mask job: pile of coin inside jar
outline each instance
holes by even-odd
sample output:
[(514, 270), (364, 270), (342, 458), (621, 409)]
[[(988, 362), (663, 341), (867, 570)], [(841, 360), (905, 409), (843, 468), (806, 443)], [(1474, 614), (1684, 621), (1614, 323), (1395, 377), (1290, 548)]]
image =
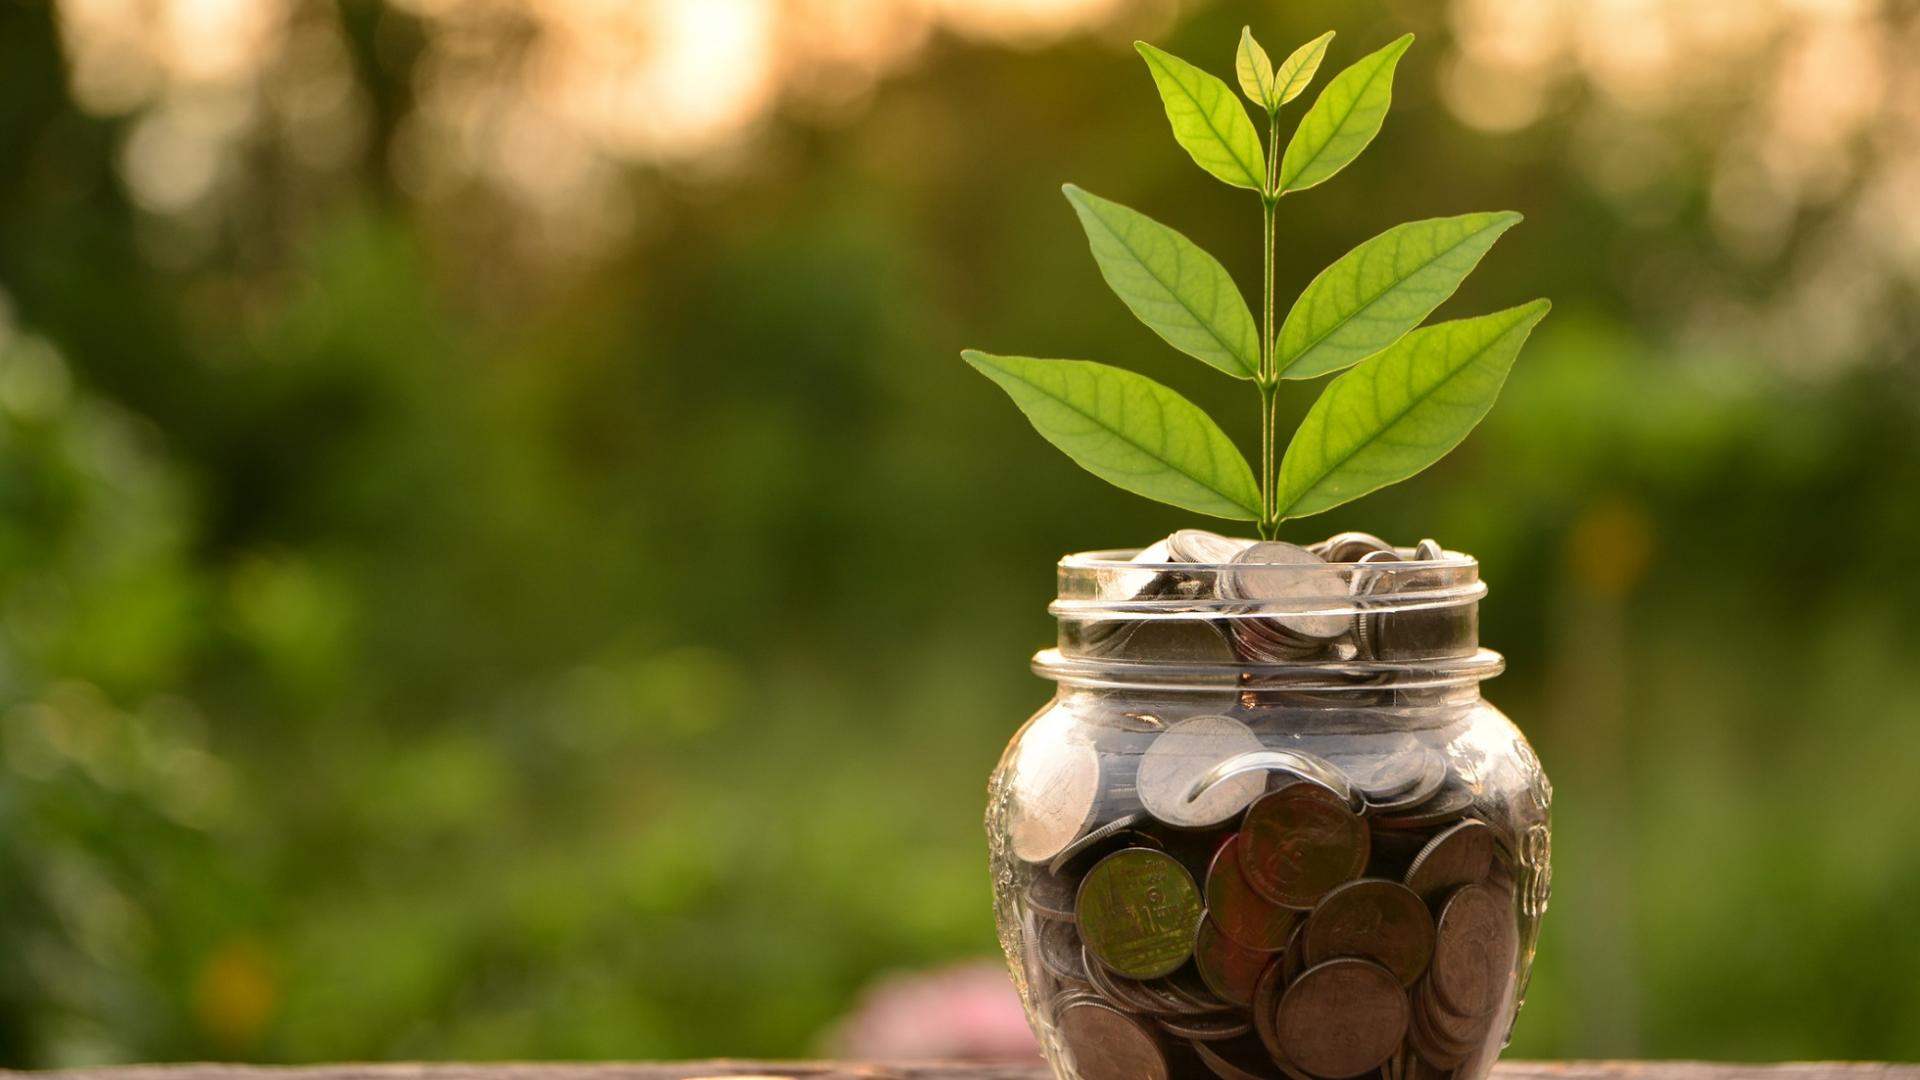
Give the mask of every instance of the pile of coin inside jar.
[[(1521, 945), (1515, 912), (1515, 838), (1476, 806), (1471, 780), (1418, 731), (1373, 730), (1315, 735), (1313, 750), (1260, 736), (1256, 706), (1069, 738), (1030, 740), (1040, 759), (1017, 761), (1009, 840), (1020, 864), (1027, 992), (1079, 1080), (1341, 1080), (1377, 1072), (1389, 1080), (1478, 1075), (1497, 1051), (1512, 1013), (1513, 972)], [(1416, 654), (1447, 635), (1447, 627), (1414, 619), (1397, 628), (1369, 621), (1362, 607), (1240, 620), (1224, 632), (1202, 623), (1158, 627), (1149, 621), (1090, 627), (1079, 645), (1090, 654), (1124, 658), (1130, 650), (1251, 664), (1307, 659), (1364, 660)], [(1211, 576), (1173, 570), (1154, 578), (1141, 595), (1260, 600), (1259, 589), (1278, 590), (1271, 567), (1442, 559), (1431, 540), (1406, 553), (1364, 534), (1345, 534), (1311, 547), (1237, 541), (1189, 529), (1140, 552), (1136, 563), (1215, 564)], [(1353, 574), (1354, 596), (1380, 586), (1365, 574)], [(1264, 574), (1236, 575), (1235, 567), (1267, 567)]]

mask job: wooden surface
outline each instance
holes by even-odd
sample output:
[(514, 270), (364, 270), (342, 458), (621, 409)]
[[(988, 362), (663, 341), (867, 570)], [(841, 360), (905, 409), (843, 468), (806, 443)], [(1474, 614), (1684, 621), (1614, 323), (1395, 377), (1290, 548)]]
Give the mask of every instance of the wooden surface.
[[(933, 1062), (881, 1063), (706, 1061), (657, 1064), (349, 1064), (279, 1068), (206, 1064), (140, 1066), (19, 1073), (0, 1070), (0, 1077), (70, 1080), (1046, 1080), (1046, 1071), (1038, 1065), (958, 1065)], [(1867, 1063), (1724, 1064), (1693, 1062), (1549, 1062), (1507, 1061), (1496, 1066), (1493, 1080), (1920, 1080), (1920, 1066)]]

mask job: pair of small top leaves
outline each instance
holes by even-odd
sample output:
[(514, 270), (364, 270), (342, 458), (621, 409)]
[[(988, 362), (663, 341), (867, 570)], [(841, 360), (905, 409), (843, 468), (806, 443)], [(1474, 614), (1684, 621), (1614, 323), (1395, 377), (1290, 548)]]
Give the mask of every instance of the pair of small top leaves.
[[(1066, 185), (1104, 277), (1133, 313), (1175, 348), (1240, 379), (1304, 379), (1354, 367), (1332, 383), (1311, 409), (1282, 460), (1272, 503), (1266, 507), (1249, 465), (1218, 425), (1183, 397), (1148, 378), (1102, 364), (965, 353), (967, 361), (1003, 387), (1044, 436), (1085, 468), (1127, 490), (1202, 513), (1234, 519), (1273, 521), (1317, 513), (1420, 472), (1453, 449), (1489, 410), (1525, 338), (1549, 307), (1545, 300), (1481, 317), (1413, 330), (1456, 289), (1519, 214), (1482, 213), (1404, 223), (1360, 245), (1316, 276), (1295, 304), (1271, 344), (1270, 365), (1264, 373), (1261, 334), (1238, 288), (1217, 260), (1176, 231), (1130, 209)], [(1320, 182), (1354, 159), (1378, 132), (1390, 101), (1394, 66), (1412, 39), (1408, 35), (1338, 74), (1301, 121), (1269, 191), (1258, 136), (1223, 81), (1142, 42), (1177, 140), (1201, 166), (1227, 182), (1255, 189), (1268, 198)], [(1243, 32), (1237, 68), (1248, 97), (1271, 113), (1299, 94), (1315, 73), (1332, 33), (1303, 45), (1275, 72), (1250, 32)]]
[[(1379, 131), (1391, 102), (1393, 71), (1414, 38), (1409, 33), (1340, 72), (1321, 93), (1297, 128), (1272, 176), (1256, 129), (1226, 83), (1202, 69), (1145, 42), (1135, 44), (1151, 71), (1177, 140), (1199, 166), (1226, 183), (1274, 197), (1320, 184), (1356, 158)], [(1235, 66), (1243, 92), (1271, 118), (1310, 84), (1333, 36), (1331, 31), (1300, 47), (1276, 71), (1249, 29), (1244, 29)]]

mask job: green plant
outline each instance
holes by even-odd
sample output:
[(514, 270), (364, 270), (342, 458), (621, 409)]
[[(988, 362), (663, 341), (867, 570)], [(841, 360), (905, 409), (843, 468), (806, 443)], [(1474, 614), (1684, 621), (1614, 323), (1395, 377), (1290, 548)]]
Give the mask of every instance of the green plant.
[[(1104, 364), (963, 352), (963, 359), (1004, 388), (1041, 434), (1089, 471), (1129, 491), (1208, 515), (1257, 522), (1261, 536), (1272, 538), (1282, 521), (1320, 512), (1414, 475), (1458, 445), (1490, 408), (1525, 340), (1551, 305), (1544, 299), (1499, 312), (1417, 328), (1458, 287), (1519, 213), (1476, 213), (1401, 224), (1359, 245), (1312, 279), (1276, 331), (1274, 296), (1276, 210), (1281, 199), (1324, 182), (1357, 157), (1378, 134), (1391, 102), (1394, 68), (1413, 40), (1409, 33), (1336, 74), (1307, 111), (1281, 153), (1278, 112), (1312, 82), (1333, 33), (1302, 45), (1276, 69), (1249, 29), (1243, 31), (1235, 65), (1241, 89), (1269, 121), (1266, 146), (1225, 81), (1144, 42), (1136, 43), (1156, 83), (1176, 139), (1200, 167), (1226, 183), (1258, 194), (1263, 214), (1263, 302), (1260, 326), (1229, 274), (1217, 260), (1171, 227), (1069, 184), (1064, 187), (1106, 281), (1137, 317), (1173, 347), (1234, 377), (1253, 381), (1260, 397), (1261, 478), (1215, 422), (1180, 394), (1144, 376)], [(1279, 385), (1341, 371), (1310, 409), (1276, 466)]]

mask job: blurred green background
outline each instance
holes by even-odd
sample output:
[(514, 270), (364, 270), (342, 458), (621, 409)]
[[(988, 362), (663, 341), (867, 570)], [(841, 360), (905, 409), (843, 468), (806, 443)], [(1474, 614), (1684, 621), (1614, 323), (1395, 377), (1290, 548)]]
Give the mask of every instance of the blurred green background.
[(1417, 33), (1384, 135), (1344, 176), (1282, 207), (1282, 296), (1352, 244), (1402, 219), (1505, 207), (1527, 215), (1444, 313), (1474, 313), (1549, 294), (1557, 304), (1482, 430), (1421, 479), (1298, 526), (1296, 539), (1352, 527), (1476, 552), (1492, 584), (1482, 633), (1511, 666), (1487, 691), (1530, 733), (1557, 785), (1556, 892), (1516, 1055), (1920, 1058), (1920, 379), (1920, 5), (1894, 0), (1483, 0), (1293, 3), (958, 0), (5, 0), (0, 3), (0, 1066), (181, 1059), (571, 1058), (805, 1054), (875, 976), (993, 954), (980, 816), (985, 778), (1006, 738), (1048, 692), (1027, 670), (1062, 551), (1142, 543), (1196, 521), (1080, 475), (956, 356), (961, 346), (1110, 360), (1171, 382), (1254, 439), (1244, 390), (1163, 347), (1106, 292), (1057, 185), (1069, 179), (1173, 223), (1257, 283), (1257, 201), (1206, 179), (1174, 145), (1130, 40), (1146, 36), (1223, 74), (1244, 21), (1276, 52), (1337, 27), (1329, 71), (1409, 28)]

